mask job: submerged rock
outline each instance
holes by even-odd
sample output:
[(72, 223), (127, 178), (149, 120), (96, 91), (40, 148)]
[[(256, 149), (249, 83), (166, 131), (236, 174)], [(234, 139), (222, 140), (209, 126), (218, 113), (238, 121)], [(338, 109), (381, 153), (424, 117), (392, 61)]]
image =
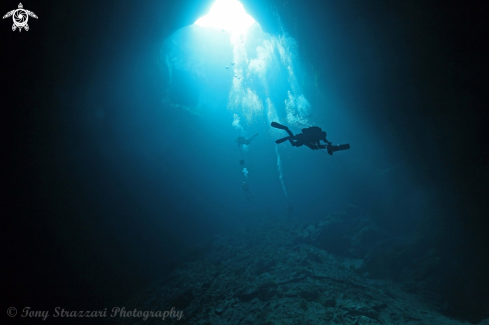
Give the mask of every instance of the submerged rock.
[[(372, 279), (364, 274), (375, 270), (375, 251), (385, 246), (395, 247), (394, 242), (385, 239), (377, 226), (367, 222), (358, 212), (348, 211), (329, 216), (316, 225), (306, 225), (302, 227), (279, 220), (249, 220), (247, 225), (216, 238), (205, 254), (180, 266), (166, 279), (147, 289), (146, 293), (126, 303), (126, 309), (137, 308), (141, 310), (142, 302), (150, 300), (152, 305), (165, 310), (174, 307), (183, 312), (182, 320), (170, 319), (167, 323), (200, 325), (209, 324), (358, 324), (411, 324), (456, 325), (465, 323), (442, 315), (443, 308), (427, 296), (403, 290), (401, 283), (393, 282), (391, 278)], [(142, 321), (135, 317), (115, 320), (124, 324), (138, 324)], [(367, 245), (366, 253), (353, 253), (351, 249), (361, 245)], [(396, 262), (395, 257), (379, 262), (379, 267)], [(345, 220), (345, 226), (340, 223), (341, 217)]]

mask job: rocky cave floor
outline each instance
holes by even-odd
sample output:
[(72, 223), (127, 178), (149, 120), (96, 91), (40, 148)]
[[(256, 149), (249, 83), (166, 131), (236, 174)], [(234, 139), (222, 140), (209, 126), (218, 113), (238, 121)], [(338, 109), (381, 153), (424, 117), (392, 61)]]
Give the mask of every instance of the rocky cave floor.
[[(210, 245), (201, 248), (197, 257), (181, 265), (168, 277), (153, 284), (125, 304), (126, 309), (165, 311), (173, 307), (184, 313), (182, 319), (150, 317), (146, 320), (130, 317), (117, 319), (120, 324), (143, 324), (154, 323), (203, 325), (238, 324), (277, 325), (308, 324), (470, 324), (444, 315), (447, 307), (443, 298), (425, 288), (430, 281), (429, 275), (436, 266), (436, 258), (433, 252), (425, 251), (419, 260), (411, 261), (411, 272), (408, 266), (403, 266), (403, 272), (410, 275), (393, 281), (388, 272), (381, 272), (387, 262), (392, 262), (387, 253), (377, 247), (385, 247), (389, 239), (382, 235), (380, 230), (363, 217), (354, 209), (350, 208), (331, 215), (316, 225), (302, 225), (292, 222), (279, 224), (275, 221), (260, 219), (250, 220), (238, 230), (216, 237)], [(340, 254), (346, 249), (363, 258), (342, 257), (355, 254)], [(340, 237), (349, 239), (338, 247), (338, 241)], [(408, 260), (409, 254), (404, 253), (400, 258)], [(401, 255), (390, 245), (389, 251)], [(344, 227), (340, 223), (348, 222), (351, 227)], [(480, 323), (489, 325), (489, 319)]]

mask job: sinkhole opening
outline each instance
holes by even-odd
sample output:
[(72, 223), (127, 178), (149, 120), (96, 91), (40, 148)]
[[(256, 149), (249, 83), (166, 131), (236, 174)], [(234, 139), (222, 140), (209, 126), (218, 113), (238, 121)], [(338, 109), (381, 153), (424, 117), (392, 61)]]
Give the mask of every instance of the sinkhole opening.
[(251, 16), (247, 14), (242, 4), (236, 0), (216, 0), (212, 6), (208, 14), (198, 19), (194, 24), (203, 27), (208, 27), (225, 30), (233, 33), (244, 34), (252, 26), (255, 21)]

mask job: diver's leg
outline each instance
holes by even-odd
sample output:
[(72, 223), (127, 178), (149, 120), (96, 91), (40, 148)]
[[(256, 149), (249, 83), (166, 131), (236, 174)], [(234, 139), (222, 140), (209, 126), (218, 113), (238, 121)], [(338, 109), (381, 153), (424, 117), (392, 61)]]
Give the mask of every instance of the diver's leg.
[(299, 147), (303, 144), (299, 143), (299, 141), (293, 140), (290, 136), (288, 139), (292, 146), (297, 147)]
[(290, 137), (284, 137), (284, 138), (276, 140), (275, 143), (279, 144), (284, 142), (288, 140), (289, 140)]

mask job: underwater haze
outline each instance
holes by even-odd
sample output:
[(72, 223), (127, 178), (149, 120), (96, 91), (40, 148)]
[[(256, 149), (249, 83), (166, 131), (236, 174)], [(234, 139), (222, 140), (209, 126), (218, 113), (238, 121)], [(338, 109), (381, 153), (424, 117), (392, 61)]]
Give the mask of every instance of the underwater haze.
[[(246, 216), (246, 212), (267, 213), (276, 216), (286, 216), (286, 206), (294, 206), (297, 215), (306, 220), (315, 220), (325, 215), (325, 207), (334, 210), (348, 203), (364, 205), (382, 217), (393, 227), (405, 230), (419, 214), (397, 208), (402, 204), (414, 209), (419, 201), (428, 201), (431, 194), (409, 178), (409, 167), (394, 150), (389, 150), (389, 141), (383, 141), (368, 121), (361, 123), (338, 94), (318, 89), (317, 70), (308, 67), (301, 61), (297, 41), (285, 33), (273, 35), (263, 31), (259, 23), (254, 22), (247, 30), (236, 32), (217, 27), (194, 24), (180, 29), (166, 39), (162, 48), (160, 60), (164, 65), (165, 90), (164, 105), (178, 115), (183, 114), (190, 123), (198, 123), (199, 129), (190, 130), (180, 124), (161, 131), (157, 138), (191, 143), (194, 138), (196, 144), (185, 149), (187, 172), (195, 172), (192, 178), (197, 186), (212, 187), (203, 203), (210, 212), (213, 206), (228, 205), (235, 212), (219, 206), (220, 213), (232, 213), (236, 218), (226, 217), (218, 222), (231, 223)], [(328, 138), (336, 143), (352, 142), (353, 150), (329, 156), (326, 150), (312, 151), (308, 147), (294, 148), (288, 142), (277, 145), (274, 141), (287, 135), (285, 131), (270, 127), (271, 121), (286, 124), (296, 133), (307, 127), (319, 126), (328, 131)], [(255, 198), (247, 202), (241, 190), (241, 182), (247, 182)], [(250, 138), (257, 133), (257, 137), (248, 145), (236, 145), (237, 137)], [(390, 200), (396, 200), (395, 212), (389, 205)], [(393, 178), (400, 183), (393, 185)]]
[[(454, 319), (476, 323), (489, 317), (487, 192), (489, 188), (489, 166), (485, 118), (487, 64), (477, 31), (489, 30), (480, 10), (453, 5), (375, 1), (368, 4), (358, 1), (183, 1), (23, 3), (40, 18), (29, 20), (30, 30), (12, 33), (10, 20), (3, 19), (0, 36), (9, 44), (2, 64), (5, 124), (4, 131), (6, 160), (5, 197), (6, 240), (10, 305), (52, 310), (56, 307), (98, 310), (123, 303), (184, 264), (206, 256), (226, 234), (240, 232), (268, 236), (256, 228), (265, 225), (273, 231), (321, 228), (328, 240), (318, 244), (314, 240), (293, 242), (316, 246), (337, 258), (361, 261), (358, 277), (413, 284), (415, 294), (433, 291), (442, 314)], [(328, 153), (328, 147), (293, 146), (295, 137), (277, 144), (288, 132), (271, 126), (273, 121), (287, 127), (295, 136), (319, 126), (333, 145), (349, 144), (349, 149)], [(18, 7), (18, 3), (1, 4), (5, 12)]]

